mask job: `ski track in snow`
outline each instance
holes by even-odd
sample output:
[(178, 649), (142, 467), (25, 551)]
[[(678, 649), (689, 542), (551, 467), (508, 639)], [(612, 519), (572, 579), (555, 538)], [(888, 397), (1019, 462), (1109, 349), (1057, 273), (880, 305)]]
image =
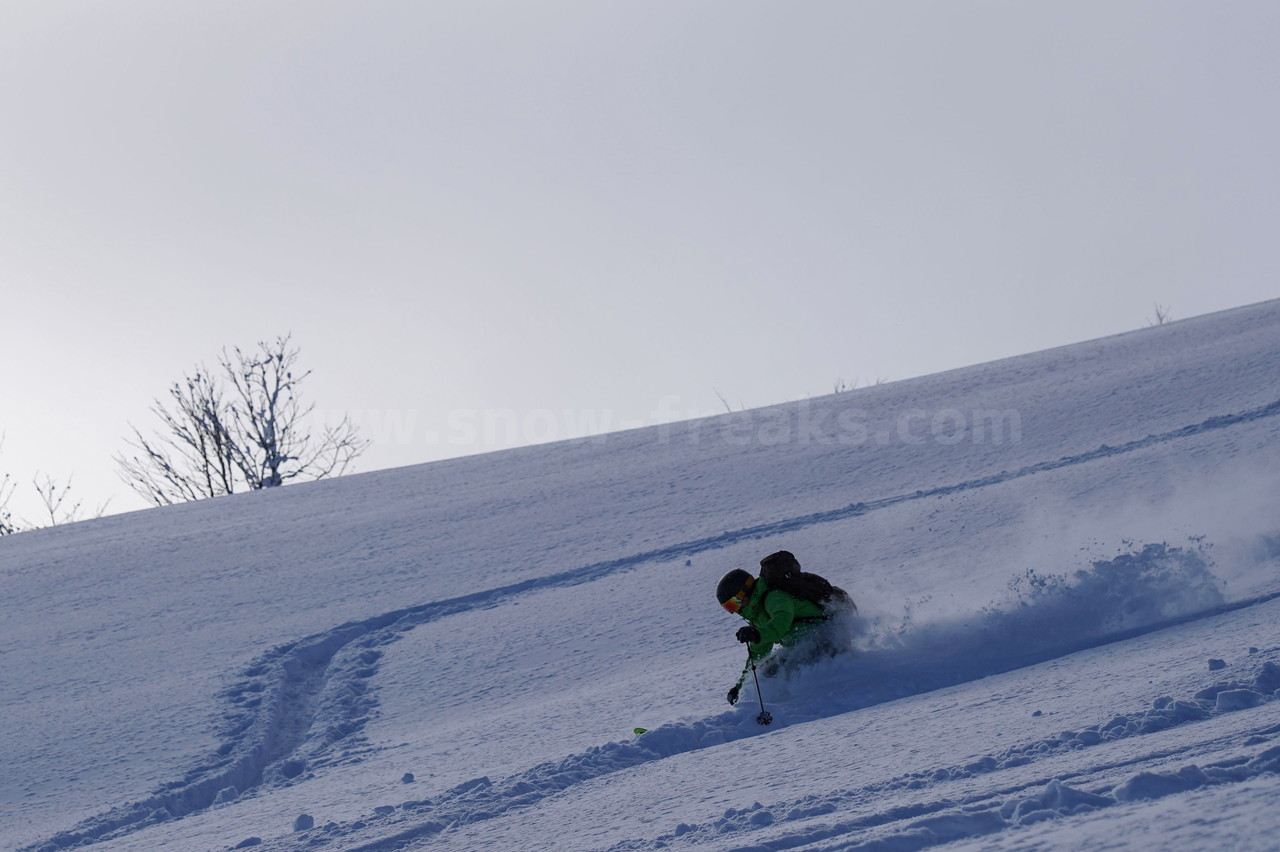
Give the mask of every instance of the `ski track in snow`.
[[(855, 517), (909, 502), (970, 491), (1279, 415), (1280, 401), (1128, 442), (956, 483), (752, 526), (459, 597), (398, 610), (338, 627), (269, 651), (242, 673), (242, 679), (223, 694), (231, 709), (226, 713), (222, 747), (178, 781), (170, 782), (140, 802), (119, 806), (48, 840), (26, 847), (25, 852), (45, 852), (102, 841), (225, 803), (261, 787), (292, 783), (314, 768), (355, 758), (364, 745), (359, 734), (377, 707), (368, 689), (384, 647), (417, 626), (461, 612), (494, 607), (526, 592), (579, 585), (635, 569), (644, 564), (682, 559), (744, 541), (766, 538)], [(463, 805), (469, 796), (493, 798), (493, 810), (481, 809), (487, 817), (562, 790), (565, 772), (573, 783), (607, 772), (755, 733), (751, 719), (733, 711), (669, 734), (681, 746), (659, 752), (631, 744), (613, 744), (586, 754), (599, 756), (586, 767), (580, 755), (530, 770), (533, 779), (514, 782), (529, 788), (496, 792), (488, 779), (478, 779), (445, 795)], [(1043, 650), (1020, 661), (1004, 660), (996, 670), (1003, 671), (1151, 630), (1272, 599), (1275, 595), (1178, 614), (1171, 619)], [(459, 821), (456, 812), (451, 819), (433, 820), (409, 830), (406, 839), (423, 837)], [(356, 848), (374, 850), (396, 848), (403, 840), (387, 840)], [(952, 684), (934, 681), (919, 693)]]
[[(615, 742), (543, 764), (497, 782), (482, 776), (459, 785), (437, 797), (377, 808), (370, 817), (345, 824), (332, 823), (262, 846), (276, 852), (333, 845), (347, 852), (388, 852), (417, 846), (446, 830), (464, 828), (532, 804), (602, 775), (808, 721), (789, 719), (766, 730), (755, 724), (752, 712), (732, 711), (696, 723), (666, 725), (626, 742)], [(821, 825), (809, 825), (761, 843), (733, 847), (742, 850), (784, 850), (844, 838), (822, 849), (912, 850), (1123, 803), (1155, 798), (1207, 786), (1245, 781), (1267, 772), (1280, 772), (1280, 746), (1273, 745), (1250, 757), (1169, 772), (1141, 771), (1105, 791), (1089, 792), (1068, 786), (1074, 775), (1037, 779), (1019, 787), (960, 799), (942, 798)], [(881, 783), (766, 805), (729, 810), (719, 820), (703, 825), (678, 824), (671, 833), (652, 839), (617, 843), (610, 852), (639, 852), (698, 842), (826, 816), (874, 795), (904, 790), (927, 790), (930, 786), (1028, 765), (1047, 757), (1161, 731), (1265, 704), (1280, 698), (1280, 665), (1268, 659), (1240, 679), (1217, 683), (1186, 698), (1159, 697), (1147, 711), (1114, 715), (1104, 722), (1005, 749), (964, 764), (905, 774)], [(1245, 746), (1263, 745), (1280, 732), (1280, 723), (1252, 730)], [(876, 838), (862, 842), (847, 835), (886, 827)], [(1091, 766), (1089, 772), (1125, 765)], [(1137, 763), (1153, 759), (1149, 754), (1129, 762)]]
[[(1189, 764), (1173, 772), (1141, 771), (1106, 789), (1088, 792), (1066, 784), (1079, 775), (1150, 761), (1163, 755), (1145, 754), (1124, 762), (1089, 766), (1088, 770), (1032, 780), (1018, 787), (956, 799), (941, 798), (782, 834), (765, 842), (734, 847), (739, 852), (792, 849), (842, 837), (839, 842), (812, 847), (816, 850), (874, 850), (905, 852), (1125, 803), (1152, 799), (1217, 784), (1238, 783), (1266, 773), (1280, 773), (1280, 745), (1273, 744), (1253, 755), (1204, 766)], [(1018, 745), (964, 764), (908, 773), (885, 782), (787, 801), (728, 810), (719, 820), (703, 825), (678, 824), (673, 832), (651, 840), (617, 843), (609, 852), (637, 852), (704, 840), (828, 815), (874, 796), (905, 790), (927, 790), (930, 786), (1028, 765), (1049, 756), (1165, 730), (1268, 703), (1280, 698), (1280, 665), (1268, 659), (1243, 679), (1216, 683), (1187, 698), (1160, 697), (1144, 712), (1113, 715), (1108, 721), (1048, 738)], [(1244, 745), (1256, 747), (1270, 742), (1280, 731), (1280, 724), (1268, 724), (1251, 731)], [(865, 841), (847, 836), (905, 822)]]

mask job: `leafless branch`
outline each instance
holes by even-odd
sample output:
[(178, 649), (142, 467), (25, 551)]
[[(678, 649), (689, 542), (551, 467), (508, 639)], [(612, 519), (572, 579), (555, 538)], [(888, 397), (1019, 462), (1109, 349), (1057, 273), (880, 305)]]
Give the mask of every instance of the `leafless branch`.
[[(6, 473), (0, 476), (0, 536), (12, 534), (20, 531), (20, 527), (15, 524), (8, 509), (8, 504), (15, 488), (15, 484), (10, 475)], [(0, 432), (0, 449), (3, 449), (4, 435)]]
[[(724, 406), (727, 412), (731, 413), (735, 410), (721, 393), (717, 390), (713, 388), (713, 391)], [(745, 402), (740, 400), (738, 410), (745, 411), (746, 407)]]
[(150, 439), (135, 428), (132, 446), (142, 454), (116, 458), (124, 478), (139, 494), (160, 505), (282, 485), (295, 478), (318, 479), (341, 474), (368, 446), (348, 417), (314, 437), (308, 425), (315, 406), (300, 403), (298, 387), (311, 374), (294, 369), (300, 353), (286, 334), (270, 344), (260, 341), (257, 351), (246, 352), (238, 347), (221, 352), (217, 377), (203, 370), (170, 388), (170, 408), (158, 401), (152, 408), (164, 428)]
[(14, 489), (14, 483), (7, 473), (0, 477), (0, 536), (12, 534), (21, 530), (14, 523), (7, 507)]
[(886, 383), (888, 380), (883, 377), (878, 377), (868, 385), (862, 385), (859, 379), (855, 379), (850, 383), (841, 378), (837, 380), (834, 386), (834, 393), (841, 393), (850, 392), (856, 390), (860, 387), (871, 386), (878, 386)]
[(80, 519), (81, 502), (77, 500), (67, 505), (71, 490), (71, 479), (64, 484), (60, 484), (49, 475), (44, 474), (42, 479), (39, 473), (32, 483), (43, 504), (48, 521), (48, 525), (53, 526), (76, 521)]

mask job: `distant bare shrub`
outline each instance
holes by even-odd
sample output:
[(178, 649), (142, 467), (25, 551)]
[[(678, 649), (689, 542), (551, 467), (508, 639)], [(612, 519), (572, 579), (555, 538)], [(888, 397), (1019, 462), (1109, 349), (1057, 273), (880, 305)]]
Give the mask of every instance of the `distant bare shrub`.
[(861, 384), (860, 380), (854, 379), (851, 383), (842, 378), (837, 379), (834, 385), (833, 392), (839, 394), (854, 391), (860, 387), (877, 386), (887, 383), (887, 378), (879, 377), (867, 385)]
[[(33, 481), (33, 486), (43, 505), (47, 517), (38, 522), (33, 522), (25, 518), (15, 520), (7, 506), (16, 489), (16, 483), (9, 473), (0, 475), (0, 537), (28, 530), (74, 522), (82, 518), (82, 506), (80, 501), (69, 502), (71, 490), (71, 479), (62, 485), (51, 476), (38, 474)], [(105, 511), (107, 503), (98, 508), (96, 517), (100, 517)], [(0, 436), (0, 448), (3, 444), (3, 436)]]
[(151, 406), (162, 425), (150, 438), (133, 426), (135, 440), (129, 443), (140, 453), (115, 457), (123, 479), (138, 493), (157, 506), (282, 485), (293, 479), (317, 479), (340, 475), (369, 446), (349, 418), (313, 433), (308, 422), (315, 406), (301, 402), (297, 391), (310, 372), (295, 373), (299, 351), (286, 335), (271, 343), (259, 342), (257, 351), (223, 350), (217, 372), (202, 368), (170, 386), (167, 403), (159, 399)]
[[(41, 501), (48, 526), (55, 526), (81, 520), (85, 517), (81, 500), (71, 499), (72, 481), (69, 477), (66, 483), (60, 483), (51, 476), (38, 474), (33, 481), (33, 485)], [(92, 516), (101, 517), (105, 512), (108, 501), (100, 506)]]
[(10, 475), (6, 473), (0, 479), (0, 536), (12, 534), (19, 531), (12, 521), (12, 517), (8, 509), (8, 502), (12, 495), (14, 486)]

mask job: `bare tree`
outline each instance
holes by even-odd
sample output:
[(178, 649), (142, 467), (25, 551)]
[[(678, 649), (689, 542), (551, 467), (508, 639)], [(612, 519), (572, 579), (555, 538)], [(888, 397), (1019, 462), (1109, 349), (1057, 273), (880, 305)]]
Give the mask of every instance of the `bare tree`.
[[(38, 476), (33, 480), (33, 485), (44, 506), (47, 517), (47, 523), (33, 522), (26, 518), (14, 519), (8, 508), (8, 504), (16, 489), (16, 483), (9, 473), (0, 475), (0, 536), (73, 522), (82, 519), (80, 500), (68, 504), (71, 492), (71, 479), (64, 485), (48, 475)], [(94, 517), (102, 517), (110, 500), (100, 506)], [(0, 449), (3, 445), (3, 435), (0, 435)]]
[(202, 368), (169, 388), (169, 404), (157, 400), (151, 410), (161, 419), (162, 431), (148, 438), (133, 426), (135, 441), (130, 443), (141, 455), (116, 457), (123, 477), (134, 490), (158, 506), (281, 485), (294, 478), (318, 479), (341, 474), (369, 446), (347, 416), (335, 426), (324, 426), (318, 434), (311, 431), (308, 423), (315, 405), (300, 402), (297, 389), (311, 372), (294, 373), (299, 351), (285, 335), (271, 344), (260, 342), (257, 351), (223, 350), (217, 376)]
[[(82, 520), (82, 502), (78, 499), (71, 502), (72, 481), (70, 477), (65, 484), (59, 482), (49, 475), (38, 475), (33, 481), (33, 485), (43, 505), (49, 526), (55, 526)], [(105, 513), (109, 500), (100, 505), (92, 517), (100, 517)]]
[[(21, 528), (14, 523), (11, 514), (8, 509), (8, 503), (14, 492), (15, 484), (10, 474), (4, 473), (0, 478), (0, 536), (12, 534), (21, 531)], [(0, 433), (0, 450), (3, 450), (4, 435)]]
[(280, 486), (292, 478), (317, 479), (342, 474), (354, 459), (367, 448), (369, 442), (361, 439), (354, 424), (346, 416), (335, 426), (326, 426), (317, 437), (306, 426), (315, 404), (302, 405), (297, 396), (297, 387), (312, 371), (295, 375), (294, 368), (300, 350), (291, 346), (289, 336), (283, 336), (272, 345), (260, 343), (258, 353), (244, 353), (237, 347), (232, 358), (224, 351), (221, 363), (237, 398), (229, 408), (236, 463), (245, 479), (256, 488)]
[[(845, 393), (853, 391), (865, 386), (860, 384), (860, 379), (855, 379), (850, 383), (840, 377), (835, 383), (833, 393)], [(889, 380), (883, 377), (878, 377), (871, 383), (874, 387), (884, 384)]]
[(1148, 326), (1160, 326), (1166, 323), (1170, 317), (1170, 308), (1167, 306), (1163, 306), (1155, 302), (1153, 317), (1148, 322)]
[(173, 384), (168, 390), (169, 404), (156, 400), (150, 409), (160, 420), (163, 428), (149, 438), (133, 426), (135, 440), (131, 444), (141, 455), (115, 457), (123, 478), (138, 493), (156, 505), (164, 505), (233, 493), (236, 489), (236, 467), (231, 446), (231, 437), (223, 422), (225, 409), (220, 388), (205, 369), (201, 368), (193, 375)]
[(20, 530), (13, 522), (12, 517), (7, 507), (9, 500), (13, 493), (14, 485), (10, 476), (7, 473), (0, 477), (0, 536), (16, 533)]

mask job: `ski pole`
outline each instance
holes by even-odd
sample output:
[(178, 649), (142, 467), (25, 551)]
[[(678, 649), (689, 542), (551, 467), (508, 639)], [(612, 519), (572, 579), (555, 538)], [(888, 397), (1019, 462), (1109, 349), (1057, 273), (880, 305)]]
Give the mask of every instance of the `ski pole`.
[(771, 714), (764, 708), (763, 699), (756, 670), (756, 666), (754, 660), (749, 654), (749, 661), (762, 711), (757, 715), (756, 720), (760, 725), (769, 725), (772, 720)]

